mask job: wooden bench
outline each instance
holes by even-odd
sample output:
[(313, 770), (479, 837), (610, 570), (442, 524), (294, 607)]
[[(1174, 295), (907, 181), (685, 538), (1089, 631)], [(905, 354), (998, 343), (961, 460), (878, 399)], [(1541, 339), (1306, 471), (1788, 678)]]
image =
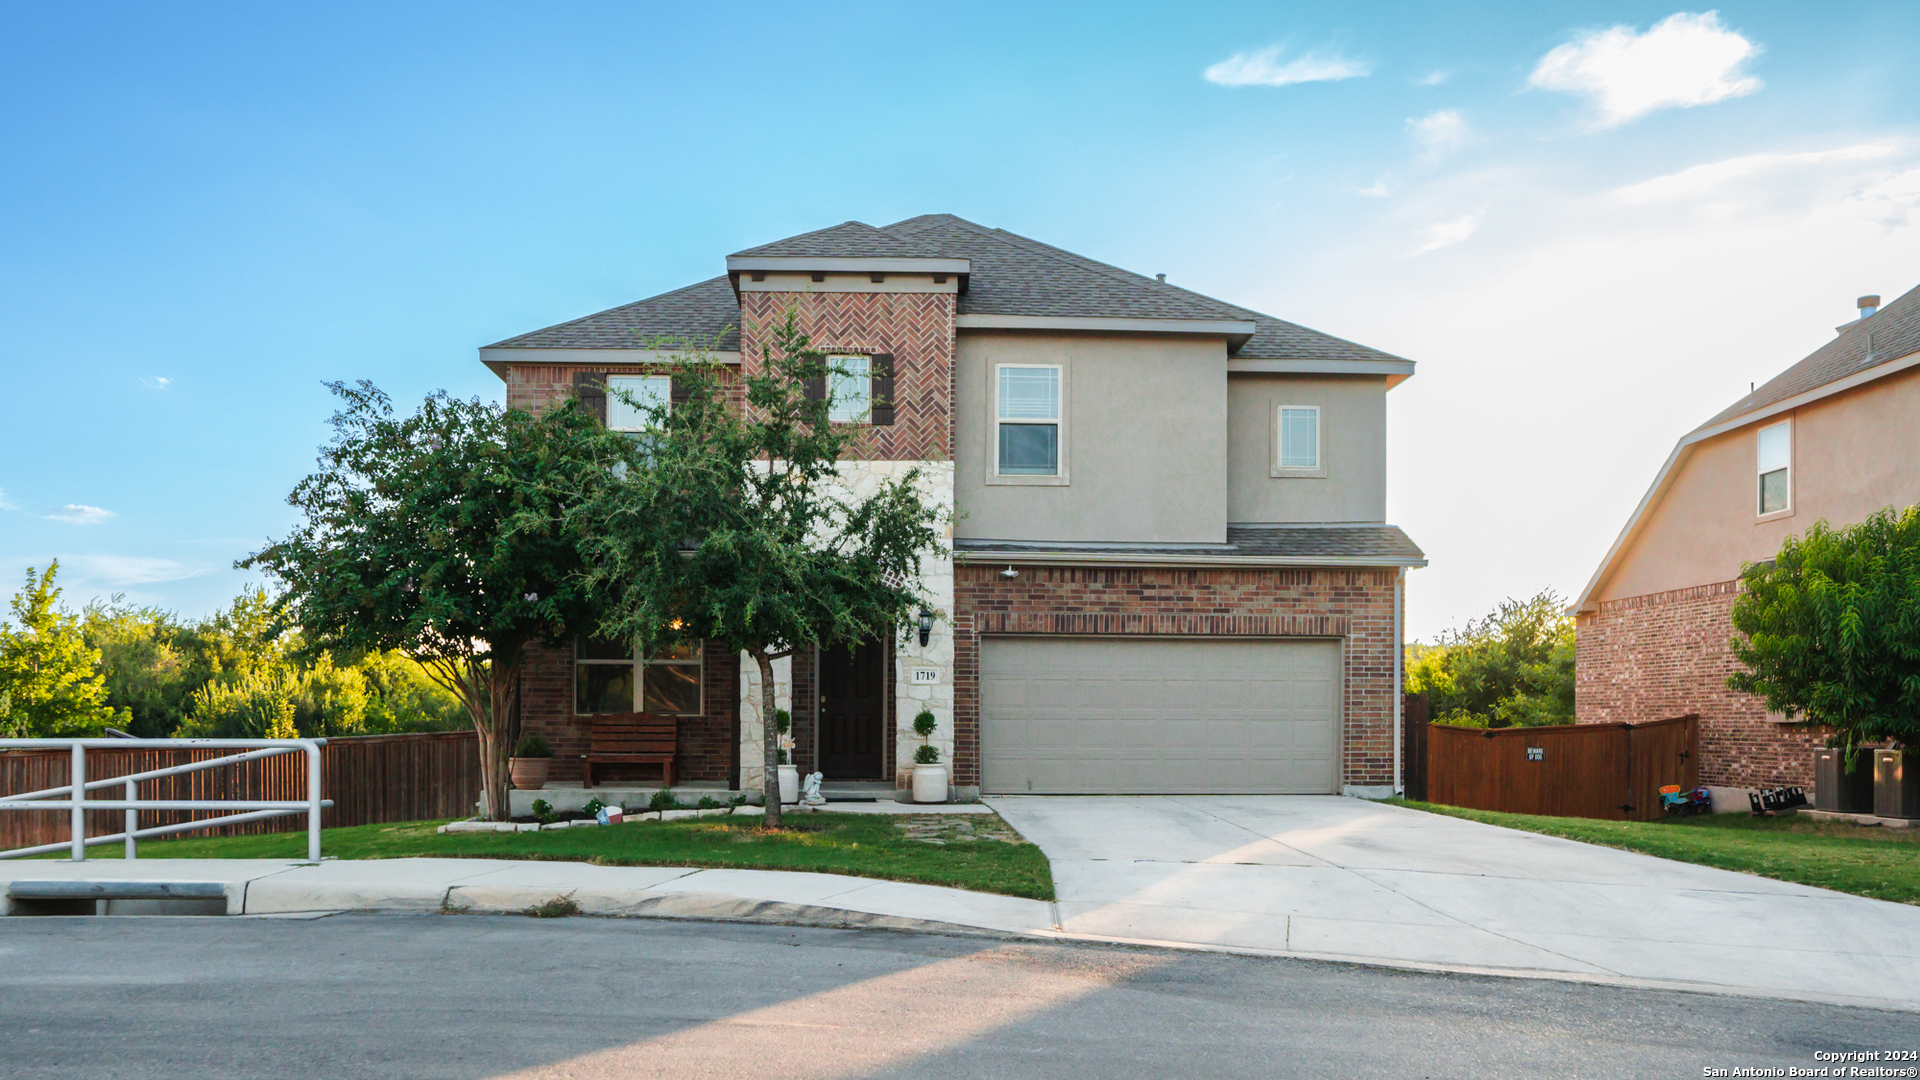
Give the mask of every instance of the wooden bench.
[(595, 786), (594, 770), (596, 765), (617, 764), (661, 764), (663, 787), (672, 787), (674, 779), (674, 760), (677, 748), (677, 721), (673, 716), (645, 713), (598, 714), (592, 718), (591, 751), (582, 756), (582, 782), (585, 789)]

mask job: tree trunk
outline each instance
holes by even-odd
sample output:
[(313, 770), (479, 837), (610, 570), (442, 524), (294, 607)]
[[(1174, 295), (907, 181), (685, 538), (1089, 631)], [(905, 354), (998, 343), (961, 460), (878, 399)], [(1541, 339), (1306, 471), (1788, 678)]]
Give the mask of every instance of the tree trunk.
[(512, 752), (511, 733), (513, 698), (517, 688), (518, 651), (516, 647), (512, 662), (502, 662), (497, 654), (489, 666), (488, 693), (489, 729), (480, 732), (483, 779), (490, 821), (506, 821), (512, 816), (509, 788), (509, 758)]
[(778, 729), (775, 717), (777, 699), (771, 659), (765, 649), (752, 649), (751, 654), (755, 659), (760, 675), (762, 695), (763, 741), (763, 792), (767, 827), (778, 828), (781, 824), (781, 808), (778, 771)]

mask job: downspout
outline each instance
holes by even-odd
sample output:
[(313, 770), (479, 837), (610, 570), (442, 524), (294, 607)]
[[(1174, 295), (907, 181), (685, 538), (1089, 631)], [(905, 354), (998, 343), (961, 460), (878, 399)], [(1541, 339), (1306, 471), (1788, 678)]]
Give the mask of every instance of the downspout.
[(1396, 796), (1404, 796), (1403, 772), (1404, 722), (1403, 666), (1404, 658), (1403, 623), (1404, 583), (1406, 570), (1402, 568), (1397, 572), (1394, 589), (1394, 675), (1393, 682), (1394, 728), (1393, 750), (1394, 754), (1393, 791)]

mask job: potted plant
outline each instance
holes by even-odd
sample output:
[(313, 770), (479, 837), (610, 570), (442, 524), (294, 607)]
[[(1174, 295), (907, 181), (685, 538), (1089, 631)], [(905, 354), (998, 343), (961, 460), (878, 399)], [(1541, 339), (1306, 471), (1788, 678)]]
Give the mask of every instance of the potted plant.
[(553, 751), (545, 740), (537, 736), (526, 736), (519, 740), (509, 763), (509, 770), (512, 786), (520, 790), (537, 790), (543, 788), (548, 778)]
[(924, 741), (915, 753), (912, 780), (912, 796), (915, 803), (944, 803), (948, 797), (948, 776), (946, 767), (940, 763), (940, 750), (930, 744), (930, 738), (937, 727), (937, 719), (931, 710), (922, 709), (913, 720), (913, 729)]
[(793, 741), (791, 734), (791, 714), (785, 709), (776, 709), (775, 714), (778, 735), (777, 750), (777, 770), (779, 797), (782, 804), (797, 804), (799, 797), (799, 778), (796, 767), (791, 760)]

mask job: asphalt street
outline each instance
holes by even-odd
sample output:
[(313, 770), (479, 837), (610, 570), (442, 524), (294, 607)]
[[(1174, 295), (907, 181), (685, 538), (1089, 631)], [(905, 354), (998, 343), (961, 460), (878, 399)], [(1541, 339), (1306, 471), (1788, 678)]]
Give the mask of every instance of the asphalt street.
[(1920, 1050), (1920, 1014), (1522, 979), (1420, 973), (1293, 960), (892, 932), (637, 919), (344, 915), (318, 919), (190, 918), (16, 918), (0, 921), (0, 1076), (19, 1078), (588, 1078), (1117, 1077), (1701, 1077), (1706, 1069), (1822, 1067), (1818, 1052)]

